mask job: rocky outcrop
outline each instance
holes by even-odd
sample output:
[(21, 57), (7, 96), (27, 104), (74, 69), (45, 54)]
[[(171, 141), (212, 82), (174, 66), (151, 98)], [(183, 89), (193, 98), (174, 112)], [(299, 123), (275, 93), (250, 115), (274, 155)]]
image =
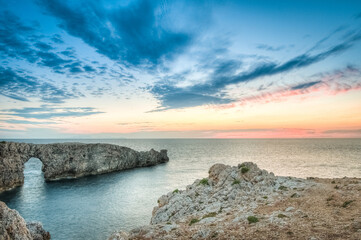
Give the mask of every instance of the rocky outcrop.
[(139, 167), (151, 166), (169, 161), (166, 150), (157, 151), (153, 150), (143, 152), (139, 152), (126, 147), (122, 147), (117, 145), (105, 144), (60, 143), (52, 144), (35, 144), (11, 142), (0, 142), (0, 191), (6, 190), (23, 184), (24, 180), (24, 163), (32, 157), (39, 158), (43, 165), (42, 169), (46, 181), (55, 180), (65, 178), (75, 178), (83, 176), (100, 174)]
[(20, 216), (18, 212), (7, 207), (6, 204), (0, 201), (0, 240), (48, 240), (51, 238), (49, 232), (45, 231), (40, 223), (26, 223), (24, 219)]
[(320, 179), (314, 178), (304, 179), (289, 177), (280, 177), (259, 168), (254, 163), (246, 162), (233, 167), (222, 164), (217, 164), (211, 167), (207, 178), (197, 180), (183, 190), (176, 189), (159, 198), (158, 205), (154, 208), (150, 225), (137, 228), (127, 232), (114, 233), (109, 239), (115, 240), (142, 239), (341, 239), (361, 239), (361, 179), (354, 178), (332, 179)]
[(40, 222), (28, 222), (26, 225), (26, 226), (29, 230), (31, 236), (33, 240), (47, 240), (51, 239), (50, 233), (45, 230)]

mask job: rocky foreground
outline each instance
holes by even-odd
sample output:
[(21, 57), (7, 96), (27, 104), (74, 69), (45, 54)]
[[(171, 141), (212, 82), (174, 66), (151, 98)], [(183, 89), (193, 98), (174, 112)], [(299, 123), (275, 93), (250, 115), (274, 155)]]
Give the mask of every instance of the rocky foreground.
[(24, 182), (24, 164), (32, 157), (39, 158), (43, 165), (42, 170), (44, 173), (44, 177), (47, 181), (65, 178), (75, 178), (83, 176), (100, 174), (139, 167), (151, 166), (169, 161), (167, 154), (167, 150), (156, 151), (152, 149), (149, 151), (143, 151), (139, 152), (126, 147), (122, 147), (117, 145), (107, 144), (60, 143), (52, 144), (36, 144), (12, 142), (6, 142), (4, 141), (0, 143), (0, 191), (8, 190), (17, 186), (21, 186)]
[(160, 197), (158, 201), (158, 206), (154, 208), (150, 225), (137, 228), (127, 232), (116, 232), (109, 239), (113, 240), (120, 239), (308, 239), (312, 240), (321, 239), (361, 239), (361, 178), (323, 179), (314, 178), (302, 179), (290, 177), (280, 177), (259, 168), (255, 164), (248, 162), (233, 167), (221, 164), (216, 164), (209, 169), (209, 177), (196, 181), (182, 190), (175, 189), (174, 191)]
[(25, 221), (19, 214), (16, 210), (9, 209), (6, 204), (0, 201), (0, 240), (49, 240), (50, 236), (49, 232), (45, 231), (40, 223), (36, 222), (30, 222), (26, 223)]

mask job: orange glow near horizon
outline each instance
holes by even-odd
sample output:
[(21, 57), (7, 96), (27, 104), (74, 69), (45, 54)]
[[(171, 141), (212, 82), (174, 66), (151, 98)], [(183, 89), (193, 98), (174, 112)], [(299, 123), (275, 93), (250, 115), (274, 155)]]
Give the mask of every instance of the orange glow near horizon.
[[(136, 113), (126, 119), (114, 110), (112, 115), (107, 113), (81, 118), (69, 118), (65, 121), (61, 120), (55, 124), (46, 125), (58, 130), (62, 133), (84, 135), (120, 134), (131, 137), (138, 133), (147, 133), (155, 138), (159, 137), (219, 138), (322, 138), (361, 137), (361, 101), (357, 101), (361, 96), (361, 90), (347, 91), (341, 91), (337, 94), (322, 95), (326, 92), (322, 87), (318, 87), (314, 90), (302, 94), (297, 91), (291, 91), (293, 94), (282, 94), (282, 101), (259, 101), (260, 97), (255, 101), (246, 100), (246, 105), (242, 102), (233, 104), (231, 108), (224, 108), (217, 106), (210, 106), (143, 114), (144, 119), (136, 118)], [(27, 125), (18, 125), (19, 130), (30, 126)], [(11, 128), (11, 123), (5, 127)]]

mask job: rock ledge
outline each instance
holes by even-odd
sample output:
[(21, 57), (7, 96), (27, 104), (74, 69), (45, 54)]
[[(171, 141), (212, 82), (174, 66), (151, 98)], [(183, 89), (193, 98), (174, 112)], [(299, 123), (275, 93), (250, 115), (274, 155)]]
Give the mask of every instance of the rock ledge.
[(355, 178), (330, 179), (281, 177), (260, 169), (254, 163), (246, 162), (233, 167), (222, 164), (216, 164), (210, 168), (208, 178), (197, 180), (183, 190), (176, 190), (160, 197), (158, 201), (158, 206), (154, 207), (150, 225), (137, 228), (127, 232), (114, 233), (109, 239), (211, 239), (361, 239), (361, 179)]

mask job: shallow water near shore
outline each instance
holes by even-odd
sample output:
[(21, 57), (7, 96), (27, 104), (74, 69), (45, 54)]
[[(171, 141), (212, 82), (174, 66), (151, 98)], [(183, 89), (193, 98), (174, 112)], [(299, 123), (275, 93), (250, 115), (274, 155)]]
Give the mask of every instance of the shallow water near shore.
[(169, 163), (147, 168), (140, 168), (107, 174), (76, 179), (51, 182), (44, 182), (41, 170), (42, 163), (37, 159), (32, 158), (25, 164), (25, 185), (1, 194), (0, 200), (5, 202), (9, 207), (17, 210), (26, 220), (39, 221), (43, 223), (45, 229), (51, 233), (53, 239), (57, 240), (82, 239), (106, 239), (113, 232), (120, 229), (127, 230), (149, 223), (153, 207), (157, 205), (157, 199), (162, 195), (177, 188), (182, 189), (196, 179), (206, 177), (209, 167), (216, 163), (221, 163), (233, 165), (246, 161), (255, 162), (259, 167), (283, 176), (307, 177), (311, 176), (328, 178), (339, 177), (361, 177), (361, 139), (145, 139), (73, 140), (16, 140), (21, 142), (42, 143), (67, 142), (100, 143), (110, 143), (130, 147), (138, 151), (168, 149)]

